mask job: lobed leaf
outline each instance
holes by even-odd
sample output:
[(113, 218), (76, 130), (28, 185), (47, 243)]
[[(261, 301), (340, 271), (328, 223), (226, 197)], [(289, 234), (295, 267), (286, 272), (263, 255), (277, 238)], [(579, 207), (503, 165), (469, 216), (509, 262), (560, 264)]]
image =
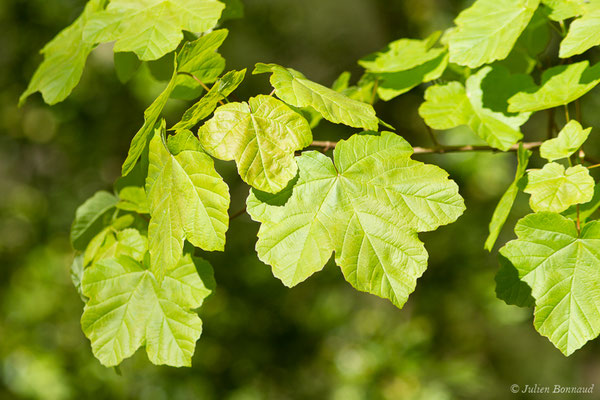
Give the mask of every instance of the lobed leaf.
[(129, 0), (111, 0), (106, 9), (93, 15), (86, 24), (83, 33), (84, 40), (95, 43), (101, 43), (115, 41), (114, 52), (133, 52), (142, 60), (155, 60), (174, 50), (182, 40), (184, 30), (198, 33), (208, 31), (216, 25), (224, 8), (224, 4), (216, 0), (146, 0), (142, 2), (136, 2)]
[(540, 156), (550, 161), (569, 157), (577, 151), (586, 141), (592, 128), (583, 129), (577, 120), (571, 120), (565, 125), (556, 138), (547, 140), (540, 146)]
[(270, 80), (278, 97), (285, 102), (296, 107), (311, 107), (322, 115), (322, 117), (334, 123), (341, 123), (352, 127), (370, 130), (376, 130), (378, 126), (378, 120), (372, 106), (350, 98), (334, 90), (311, 81), (299, 72), (290, 68), (285, 68), (275, 64), (266, 64), (258, 63), (252, 74), (272, 73)]
[(281, 191), (296, 174), (297, 168), (294, 158), (294, 152), (308, 146), (312, 141), (312, 133), (306, 120), (284, 103), (270, 96), (260, 95), (250, 99), (248, 103), (229, 103), (220, 107), (215, 111), (214, 116), (199, 129), (198, 135), (203, 148), (214, 157), (224, 160), (235, 160), (241, 177), (246, 182), (257, 189), (273, 193)]
[(177, 265), (183, 251), (184, 240), (186, 239), (193, 245), (207, 251), (223, 250), (229, 219), (227, 212), (230, 199), (227, 185), (214, 168), (213, 160), (206, 154), (200, 151), (184, 150), (174, 156), (166, 148), (161, 137), (164, 132), (164, 120), (161, 128), (156, 130), (150, 143), (149, 166), (146, 187), (151, 217), (148, 230), (151, 271), (159, 282), (166, 273)]
[(582, 16), (576, 19), (571, 22), (567, 35), (560, 43), (559, 57), (564, 58), (568, 58), (582, 53), (593, 47), (600, 45), (600, 0), (588, 0), (581, 2), (569, 2), (565, 4), (572, 7), (572, 12), (564, 14), (571, 16), (580, 15)]
[(592, 200), (594, 189), (594, 180), (590, 175), (588, 169), (580, 165), (565, 169), (560, 163), (547, 163), (541, 170), (531, 170), (528, 174), (528, 183), (523, 192), (531, 194), (530, 203), (532, 210), (536, 212), (545, 211), (560, 213), (566, 210), (572, 205), (586, 203)]
[(90, 0), (82, 13), (71, 25), (60, 32), (57, 36), (44, 46), (41, 52), (44, 56), (44, 60), (36, 70), (27, 88), (19, 98), (19, 105), (24, 104), (28, 96), (38, 91), (42, 94), (45, 102), (51, 105), (61, 102), (70, 94), (80, 79), (88, 56), (96, 46), (96, 42), (87, 39), (83, 34), (84, 28), (88, 22), (92, 18), (106, 6), (107, 0)]
[(539, 4), (539, 0), (477, 0), (471, 7), (461, 12), (455, 21), (457, 28), (449, 35), (448, 39), (450, 62), (475, 68), (488, 63), (506, 58), (517, 40), (530, 21)]
[(542, 75), (542, 84), (538, 87), (532, 87), (524, 90), (514, 95), (508, 101), (509, 103), (508, 112), (530, 112), (542, 110), (564, 105), (569, 103), (581, 97), (595, 87), (600, 81), (600, 62), (590, 68), (588, 60), (572, 64), (556, 66), (545, 71)]
[(467, 79), (466, 88), (458, 82), (453, 82), (443, 85), (435, 85), (428, 88), (425, 93), (425, 101), (419, 108), (419, 114), (432, 129), (450, 129), (462, 125), (467, 125), (474, 132), (491, 146), (506, 151), (521, 139), (522, 135), (519, 129), (529, 118), (530, 113), (523, 113), (512, 115), (506, 112), (506, 100), (522, 83), (530, 81), (523, 75), (510, 75), (507, 70), (501, 67), (484, 67)]
[(596, 338), (600, 332), (600, 288), (597, 284), (600, 280), (600, 223), (595, 221), (584, 225), (580, 234), (574, 222), (558, 214), (545, 212), (528, 215), (518, 222), (515, 229), (518, 239), (507, 243), (500, 251), (517, 269), (519, 278), (529, 286), (535, 299), (534, 326), (539, 333), (549, 338), (552, 343), (567, 356), (583, 346), (587, 341)]
[(78, 207), (71, 229), (70, 237), (71, 243), (76, 250), (84, 250), (89, 241), (104, 227), (103, 220), (107, 215), (113, 212), (118, 202), (117, 197), (110, 193), (105, 191), (98, 191), (92, 197), (85, 201), (82, 205)]
[(385, 132), (380, 135), (366, 134), (352, 136), (349, 140), (339, 142), (334, 152), (335, 163), (321, 153), (305, 152), (297, 160), (299, 171), (298, 180), (281, 193), (271, 195), (253, 190), (248, 199), (247, 208), (252, 218), (261, 223), (256, 249), (261, 260), (272, 266), (273, 274), (287, 286), (294, 286), (323, 268), (335, 249), (337, 262), (347, 280), (356, 288), (388, 299), (398, 307), (403, 305), (426, 267), (427, 254), (416, 233), (431, 230), (454, 221), (463, 213), (464, 205), (456, 185), (441, 168), (411, 160), (412, 148), (404, 139), (392, 133)]
[(121, 256), (100, 261), (84, 271), (82, 284), (83, 292), (89, 299), (81, 319), (82, 329), (91, 342), (93, 353), (104, 366), (116, 366), (124, 359), (133, 355), (138, 348), (144, 345), (150, 361), (156, 365), (190, 366), (195, 344), (202, 332), (202, 322), (191, 309), (201, 307), (204, 298), (211, 293), (198, 274), (195, 263), (202, 269), (211, 268), (204, 260), (193, 260), (190, 255), (185, 255), (159, 284), (153, 273), (137, 261), (126, 256)]

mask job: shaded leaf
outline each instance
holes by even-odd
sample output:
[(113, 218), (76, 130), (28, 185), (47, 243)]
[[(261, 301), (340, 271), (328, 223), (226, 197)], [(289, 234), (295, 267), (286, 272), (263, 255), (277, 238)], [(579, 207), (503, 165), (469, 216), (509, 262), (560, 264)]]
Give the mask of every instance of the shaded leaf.
[(89, 241), (104, 227), (103, 219), (113, 212), (118, 201), (117, 197), (110, 193), (105, 191), (98, 191), (92, 197), (87, 200), (77, 209), (74, 221), (71, 227), (71, 231), (70, 235), (71, 243), (76, 250), (84, 250)]
[(486, 250), (491, 251), (510, 213), (519, 190), (519, 184), (524, 175), (530, 158), (532, 154), (531, 151), (524, 149), (522, 143), (519, 147), (517, 158), (518, 160), (517, 170), (513, 181), (507, 190), (503, 195), (495, 209), (489, 225), (489, 233), (484, 246)]

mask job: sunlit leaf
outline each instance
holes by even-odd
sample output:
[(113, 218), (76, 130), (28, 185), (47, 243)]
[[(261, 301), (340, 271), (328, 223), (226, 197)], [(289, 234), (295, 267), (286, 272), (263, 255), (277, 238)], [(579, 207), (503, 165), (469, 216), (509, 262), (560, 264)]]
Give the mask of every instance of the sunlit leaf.
[(256, 249), (261, 260), (272, 266), (273, 274), (288, 286), (294, 286), (322, 268), (335, 250), (337, 263), (348, 281), (356, 288), (388, 299), (399, 307), (403, 305), (426, 267), (427, 254), (416, 232), (434, 230), (439, 226), (453, 222), (463, 213), (464, 205), (456, 185), (441, 168), (411, 160), (412, 149), (406, 141), (393, 133), (385, 132), (380, 135), (366, 134), (353, 136), (347, 141), (339, 142), (334, 152), (335, 163), (321, 153), (306, 152), (298, 158), (299, 178), (284, 191), (275, 195), (253, 191), (247, 200), (248, 211), (254, 220), (261, 222)]
[[(600, 0), (588, 0), (578, 3), (570, 2), (566, 3), (573, 8), (573, 12), (564, 14), (568, 15), (574, 12), (582, 16), (574, 20), (570, 23), (568, 32), (566, 36), (560, 44), (559, 57), (564, 58), (568, 58), (582, 53), (595, 46), (600, 45)], [(569, 16), (576, 16), (574, 14)]]
[(296, 107), (312, 107), (326, 119), (332, 122), (369, 130), (376, 130), (378, 126), (378, 120), (372, 106), (350, 98), (334, 90), (309, 80), (299, 72), (290, 68), (285, 68), (275, 64), (266, 64), (258, 63), (252, 74), (273, 73), (270, 80), (278, 97), (285, 102)]
[(581, 97), (595, 87), (600, 81), (600, 63), (589, 68), (589, 61), (585, 60), (574, 64), (556, 66), (545, 71), (542, 75), (542, 82), (540, 87), (524, 88), (508, 100), (509, 104), (508, 110), (511, 112), (532, 112), (551, 108), (567, 104)]
[(577, 120), (571, 120), (565, 125), (556, 138), (547, 140), (540, 146), (540, 153), (542, 157), (550, 161), (569, 157), (577, 151), (586, 141), (592, 128), (583, 129)]
[[(190, 310), (201, 306), (204, 298), (211, 293), (199, 276), (191, 256), (186, 254), (161, 282), (157, 282), (153, 273), (138, 262), (125, 256), (103, 260), (95, 264), (84, 272), (82, 285), (84, 295), (90, 299), (85, 307), (81, 322), (84, 333), (91, 341), (93, 353), (104, 366), (117, 366), (124, 359), (132, 356), (139, 347), (144, 346), (151, 362), (158, 365), (164, 364), (172, 366), (190, 366), (195, 344), (202, 332), (202, 323), (198, 316)], [(204, 260), (195, 260), (199, 268), (205, 269), (210, 267)]]
[(83, 37), (87, 42), (100, 43), (115, 41), (114, 52), (133, 52), (142, 60), (155, 60), (174, 50), (183, 39), (183, 30), (199, 33), (207, 31), (213, 28), (219, 20), (224, 4), (216, 0), (146, 0), (142, 1), (120, 0), (111, 0), (104, 11), (94, 14), (89, 20), (85, 26)]
[(512, 209), (514, 202), (519, 191), (519, 184), (525, 173), (532, 152), (520, 145), (517, 157), (518, 161), (517, 170), (513, 181), (500, 200), (494, 211), (492, 218), (489, 225), (489, 234), (485, 244), (485, 249), (491, 251)]
[(487, 63), (506, 58), (517, 40), (530, 21), (539, 4), (539, 0), (477, 0), (471, 7), (461, 12), (455, 21), (457, 27), (450, 35), (448, 39), (450, 56), (450, 62), (475, 68)]
[(215, 112), (213, 118), (206, 122), (199, 130), (199, 139), (204, 149), (214, 157), (224, 160), (235, 160), (242, 179), (252, 186), (260, 190), (275, 193), (283, 189), (291, 179), (296, 176), (297, 168), (293, 153), (307, 146), (312, 142), (312, 133), (306, 120), (284, 103), (270, 96), (260, 95), (250, 99), (248, 103), (229, 103), (218, 108)]
[(600, 332), (600, 288), (597, 284), (600, 280), (600, 222), (592, 222), (585, 225), (579, 234), (575, 222), (558, 214), (550, 213), (530, 214), (519, 222), (515, 229), (518, 239), (508, 243), (500, 252), (516, 267), (520, 279), (528, 284), (535, 299), (535, 328), (565, 354), (569, 355), (581, 347), (589, 340), (596, 338)]
[(92, 18), (105, 7), (107, 0), (89, 0), (82, 14), (68, 27), (63, 30), (51, 41), (45, 45), (41, 52), (44, 56), (44, 60), (36, 70), (25, 92), (20, 97), (19, 102), (21, 106), (31, 94), (40, 91), (46, 104), (55, 104), (65, 99), (79, 82), (88, 56), (97, 43), (92, 40), (87, 40), (83, 35), (83, 31), (90, 18)]
[(543, 211), (556, 212), (558, 213), (566, 210), (572, 205), (586, 203), (592, 200), (594, 189), (594, 180), (590, 175), (588, 169), (580, 165), (567, 168), (557, 163), (548, 163), (540, 170), (532, 170), (528, 172), (528, 182), (524, 192), (531, 194), (530, 203), (532, 210), (536, 212)]
[(491, 146), (503, 150), (507, 150), (521, 139), (522, 135), (519, 129), (529, 118), (530, 113), (510, 114), (506, 112), (506, 99), (516, 91), (523, 82), (529, 82), (529, 78), (524, 75), (511, 75), (503, 68), (485, 67), (467, 79), (466, 88), (458, 82), (451, 82), (447, 84), (430, 86), (425, 93), (425, 102), (419, 107), (419, 113), (430, 127), (436, 129), (450, 129), (462, 125), (467, 125), (474, 132)]
[(150, 162), (146, 186), (151, 217), (148, 230), (149, 246), (151, 258), (151, 270), (156, 278), (160, 282), (165, 273), (176, 266), (181, 256), (185, 239), (195, 246), (208, 251), (223, 250), (225, 242), (225, 233), (228, 227), (229, 218), (227, 212), (229, 205), (229, 196), (228, 187), (219, 174), (215, 171), (213, 161), (207, 154), (199, 151), (185, 150), (174, 156), (166, 148), (161, 137), (164, 127), (164, 121), (162, 129), (157, 129), (150, 143)]

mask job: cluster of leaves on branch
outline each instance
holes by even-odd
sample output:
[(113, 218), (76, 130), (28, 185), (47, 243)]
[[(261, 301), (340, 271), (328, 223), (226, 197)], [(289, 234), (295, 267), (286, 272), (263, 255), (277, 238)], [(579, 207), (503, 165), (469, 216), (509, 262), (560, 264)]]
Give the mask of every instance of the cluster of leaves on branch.
[[(199, 251), (223, 251), (229, 222), (230, 189), (215, 169), (213, 159), (234, 161), (240, 176), (251, 188), (247, 201), (247, 213), (260, 224), (256, 252), (286, 286), (295, 286), (323, 268), (332, 254), (345, 279), (356, 289), (380, 296), (402, 308), (426, 267), (428, 255), (417, 234), (454, 222), (466, 208), (457, 186), (441, 168), (412, 159), (414, 148), (395, 130), (377, 117), (373, 103), (391, 100), (424, 83), (428, 83), (419, 112), (430, 130), (435, 152), (466, 150), (517, 151), (517, 175), (494, 211), (485, 248), (491, 251), (520, 191), (529, 194), (532, 213), (519, 221), (515, 229), (517, 238), (500, 249), (501, 268), (497, 277), (497, 295), (508, 303), (535, 308), (535, 328), (567, 356), (600, 333), (600, 223), (591, 219), (600, 205), (600, 193), (590, 172), (593, 167), (582, 149), (592, 130), (569, 118), (569, 106), (600, 83), (600, 66), (570, 59), (600, 44), (600, 0), (479, 0), (458, 15), (455, 26), (422, 39), (400, 39), (358, 61), (365, 71), (354, 86), (349, 73), (343, 73), (330, 88), (315, 82), (294, 69), (272, 64), (256, 64), (253, 74), (269, 74), (273, 92), (230, 103), (228, 97), (243, 81), (247, 70), (225, 72), (225, 60), (217, 51), (229, 32), (217, 28), (227, 19), (241, 16), (240, 0), (90, 0), (79, 18), (42, 49), (44, 57), (20, 102), (38, 90), (49, 105), (64, 100), (79, 82), (87, 57), (98, 43), (114, 42), (115, 69), (120, 80), (129, 80), (142, 63), (167, 62), (170, 72), (166, 88), (144, 112), (144, 124), (134, 136), (113, 193), (99, 191), (78, 208), (70, 237), (77, 254), (72, 269), (73, 280), (85, 303), (81, 324), (96, 356), (105, 366), (115, 366), (144, 345), (152, 363), (188, 366), (203, 325), (195, 312), (214, 287), (211, 265), (193, 255)], [(348, 138), (336, 144), (332, 155), (305, 148), (320, 146), (311, 133), (322, 119), (348, 126)], [(438, 143), (433, 130), (447, 131), (464, 124), (487, 146), (448, 148)], [(525, 141), (521, 129), (533, 113), (549, 109), (548, 139), (541, 145)], [(160, 115), (170, 97), (194, 102), (175, 124), (170, 127)], [(565, 107), (566, 122), (555, 138), (554, 108)], [(548, 161), (541, 169), (526, 170), (533, 149)], [(551, 42), (559, 38), (558, 62)]]

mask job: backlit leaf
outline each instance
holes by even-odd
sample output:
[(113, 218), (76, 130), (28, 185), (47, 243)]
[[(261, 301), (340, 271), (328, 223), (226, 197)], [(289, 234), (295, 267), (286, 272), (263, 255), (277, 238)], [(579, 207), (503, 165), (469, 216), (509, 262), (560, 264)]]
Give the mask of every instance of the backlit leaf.
[(550, 161), (569, 157), (577, 151), (584, 143), (587, 139), (592, 128), (583, 129), (577, 120), (571, 120), (565, 125), (556, 138), (547, 140), (540, 146), (540, 153), (542, 157)]

